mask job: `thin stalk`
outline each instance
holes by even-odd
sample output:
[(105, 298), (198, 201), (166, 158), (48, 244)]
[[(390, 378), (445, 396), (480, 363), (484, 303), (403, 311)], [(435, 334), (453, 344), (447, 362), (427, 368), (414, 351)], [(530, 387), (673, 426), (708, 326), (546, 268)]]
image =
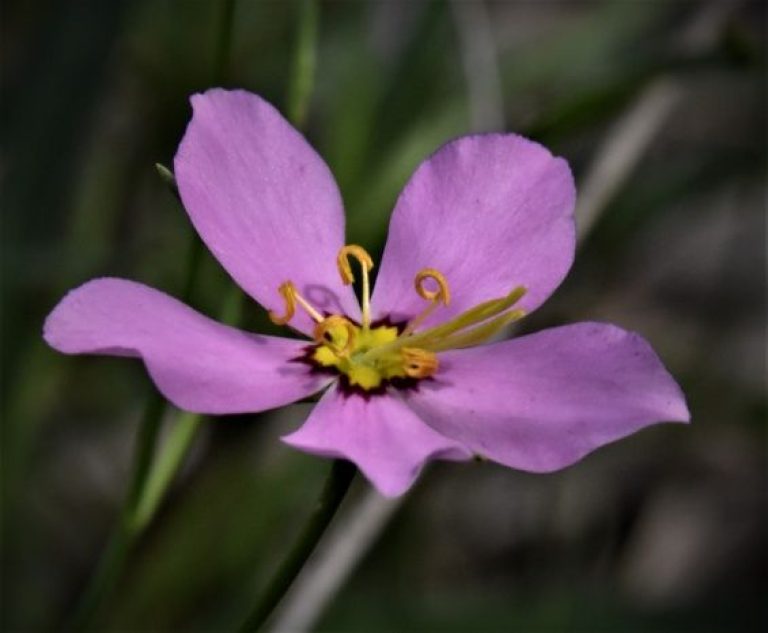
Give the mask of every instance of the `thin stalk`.
[(316, 48), (318, 25), (318, 8), (316, 0), (302, 0), (302, 5), (300, 10), (297, 39), (287, 103), (287, 111), (289, 120), (298, 128), (303, 128), (305, 124), (313, 89), (316, 61)]
[[(180, 414), (153, 465), (147, 477), (143, 493), (134, 506), (134, 510), (129, 519), (131, 528), (137, 536), (150, 524), (167, 491), (184, 462), (205, 417), (200, 414), (186, 412)], [(219, 314), (219, 321), (233, 326), (241, 320), (243, 294), (238, 287), (232, 285)]]
[(298, 538), (257, 603), (238, 630), (243, 633), (258, 630), (268, 618), (285, 594), (313, 551), (339, 507), (347, 492), (357, 470), (355, 465), (345, 460), (334, 460), (321, 495), (313, 512)]
[[(97, 565), (77, 603), (65, 630), (78, 630), (86, 628), (105, 600), (114, 590), (125, 566), (128, 555), (146, 523), (136, 525), (135, 516), (145, 497), (145, 489), (155, 453), (161, 422), (168, 404), (154, 388), (149, 397), (143, 418), (138, 430), (130, 485), (121, 509), (119, 520)], [(225, 82), (231, 49), (235, 0), (224, 0), (214, 62), (215, 83)], [(182, 298), (186, 304), (190, 301), (200, 272), (202, 261), (202, 242), (193, 231), (182, 294)], [(174, 176), (168, 169), (158, 166), (158, 170), (176, 197), (180, 199)], [(162, 462), (167, 470), (171, 459), (162, 458)], [(165, 487), (153, 483), (157, 488), (158, 493), (164, 492)], [(180, 464), (185, 450), (176, 458)], [(194, 432), (185, 444), (190, 445)], [(176, 450), (182, 448), (180, 443)]]
[(166, 492), (183, 462), (196, 436), (198, 430), (204, 418), (201, 414), (187, 413), (180, 414), (163, 445), (163, 448), (150, 472), (142, 495), (131, 518), (131, 531), (138, 534), (143, 531), (152, 520)]
[[(253, 608), (243, 622), (239, 630), (243, 632), (258, 630), (270, 616), (304, 566), (331, 521), (348, 490), (357, 469), (353, 464), (344, 460), (335, 460), (318, 501), (302, 532)], [(299, 17), (298, 34), (287, 108), (289, 120), (300, 130), (305, 124), (314, 81), (319, 18), (317, 0), (303, 0)]]
[(137, 446), (134, 458), (133, 473), (129, 490), (127, 503), (128, 507), (133, 507), (138, 501), (153, 459), (159, 434), (161, 421), (167, 404), (158, 391), (153, 389), (149, 397), (137, 437)]

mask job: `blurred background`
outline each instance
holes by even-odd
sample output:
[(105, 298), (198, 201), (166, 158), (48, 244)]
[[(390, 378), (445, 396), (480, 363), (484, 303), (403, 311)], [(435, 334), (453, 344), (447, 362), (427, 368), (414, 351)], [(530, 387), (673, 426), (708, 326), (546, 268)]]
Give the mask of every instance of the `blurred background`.
[[(429, 468), (411, 494), (396, 504), (378, 499), (358, 479), (311, 574), (294, 595), (273, 626), (326, 631), (758, 631), (766, 624), (766, 394), (765, 343), (766, 7), (764, 2), (655, 0), (581, 1), (357, 1), (319, 2), (315, 79), (304, 130), (340, 183), (348, 213), (348, 239), (380, 254), (395, 196), (418, 162), (450, 138), (473, 131), (507, 129), (539, 140), (570, 162), (579, 186), (580, 245), (574, 270), (552, 300), (522, 324), (523, 332), (584, 319), (611, 321), (646, 335), (686, 393), (694, 421), (690, 427), (660, 425), (602, 449), (564, 472), (538, 477), (489, 464), (438, 464)], [(138, 361), (59, 356), (41, 342), (42, 320), (66, 290), (98, 275), (127, 276), (181, 297), (195, 240), (186, 215), (153, 166), (169, 165), (190, 114), (188, 95), (220, 82), (254, 91), (286, 110), (303, 2), (235, 1), (227, 73), (217, 69), (228, 1), (40, 0), (2, 3), (2, 155), (2, 627), (10, 631), (59, 629), (73, 611), (117, 520), (129, 481), (136, 436), (151, 386)], [(289, 450), (276, 438), (300, 424), (309, 407), (301, 404), (276, 413), (202, 420), (178, 474), (92, 620), (95, 630), (174, 631), (230, 630), (241, 619), (303, 524), (330, 463)], [(233, 284), (205, 251), (189, 302), (208, 315), (219, 316)], [(258, 305), (245, 301), (240, 325), (265, 332), (269, 328)], [(162, 424), (163, 438), (182, 422), (171, 410)]]

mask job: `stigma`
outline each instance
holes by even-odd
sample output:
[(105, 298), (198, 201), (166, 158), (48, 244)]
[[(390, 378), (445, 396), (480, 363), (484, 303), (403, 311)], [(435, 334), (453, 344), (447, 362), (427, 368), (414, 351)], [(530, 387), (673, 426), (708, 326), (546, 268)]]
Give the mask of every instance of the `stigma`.
[(361, 319), (359, 323), (342, 314), (323, 314), (301, 295), (293, 282), (287, 280), (277, 289), (284, 302), (283, 314), (269, 311), (269, 318), (277, 325), (289, 325), (300, 307), (315, 323), (313, 341), (299, 360), (308, 363), (316, 370), (336, 374), (347, 391), (368, 395), (385, 392), (389, 388), (415, 388), (421, 380), (430, 379), (440, 371), (439, 352), (482, 344), (507, 325), (523, 317), (526, 312), (513, 306), (527, 293), (523, 286), (516, 287), (506, 296), (486, 301), (438, 325), (426, 328), (422, 327), (425, 321), (443, 306), (448, 306), (451, 300), (449, 284), (444, 275), (434, 268), (424, 268), (415, 275), (414, 290), (426, 303), (424, 309), (406, 322), (395, 323), (387, 319), (372, 322), (370, 304), (370, 273), (374, 267), (373, 260), (363, 248), (357, 245), (346, 245), (339, 251), (336, 264), (342, 281), (346, 286), (356, 283), (351, 261), (356, 262), (360, 271)]

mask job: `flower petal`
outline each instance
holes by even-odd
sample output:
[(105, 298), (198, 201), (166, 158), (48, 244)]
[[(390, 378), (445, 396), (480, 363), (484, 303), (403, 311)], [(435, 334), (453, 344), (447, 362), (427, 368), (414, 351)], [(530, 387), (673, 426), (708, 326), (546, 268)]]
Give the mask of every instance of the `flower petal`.
[(91, 281), (67, 294), (45, 321), (44, 338), (55, 349), (68, 354), (91, 354), (142, 357), (156, 385), (166, 398), (182, 409), (211, 414), (254, 412), (287, 404), (317, 392), (330, 382), (328, 378), (311, 375), (305, 365), (290, 361), (301, 355), (305, 343), (297, 340), (254, 335), (215, 322), (167, 295), (144, 285), (123, 279), (104, 278)]
[(325, 457), (343, 458), (354, 462), (371, 482), (383, 495), (393, 497), (404, 493), (413, 483), (425, 463), (431, 459), (465, 460), (471, 458), (471, 453), (452, 440), (441, 435), (425, 424), (397, 397), (388, 395), (374, 396), (368, 399), (358, 395), (345, 395), (335, 388), (328, 391), (299, 430), (283, 438), (286, 443), (300, 450)]
[(659, 421), (689, 421), (689, 415), (683, 394), (646, 341), (637, 335), (607, 324), (581, 323), (552, 329), (509, 341), (440, 355), (441, 370), (434, 380), (406, 398), (418, 415), (439, 432), (463, 443), (477, 454), (518, 469), (539, 472), (556, 470), (571, 464), (598, 447)]
[[(175, 173), (182, 199), (195, 227), (208, 247), (241, 287), (266, 308), (282, 314), (284, 306), (278, 291), (279, 284), (289, 280), (319, 309), (359, 319), (359, 308), (352, 289), (342, 285), (336, 266), (336, 255), (344, 243), (344, 217), (341, 196), (328, 167), (302, 136), (266, 101), (248, 92), (216, 89), (192, 96), (193, 116), (175, 158)], [(302, 312), (298, 312), (290, 326), (311, 335), (312, 321)]]
[(413, 290), (413, 278), (422, 268), (435, 268), (447, 278), (451, 292), (451, 306), (437, 311), (425, 324), (447, 319), (483, 301), (504, 296), (517, 286), (527, 286), (528, 292), (518, 306), (530, 312), (541, 304), (561, 282), (572, 264), (575, 245), (573, 211), (575, 200), (574, 183), (567, 163), (540, 145), (513, 134), (489, 134), (463, 137), (447, 144), (420, 165), (399, 197), (390, 223), (389, 234), (372, 300), (375, 317), (407, 318), (423, 310), (426, 304)]

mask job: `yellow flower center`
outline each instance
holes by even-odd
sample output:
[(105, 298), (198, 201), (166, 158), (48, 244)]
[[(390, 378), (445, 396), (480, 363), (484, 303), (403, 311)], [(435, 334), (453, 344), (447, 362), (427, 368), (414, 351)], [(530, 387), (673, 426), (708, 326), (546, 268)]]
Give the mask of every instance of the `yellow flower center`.
[[(277, 289), (285, 301), (285, 312), (282, 316), (270, 311), (269, 315), (274, 324), (285, 325), (291, 321), (298, 305), (317, 323), (313, 333), (314, 343), (307, 351), (305, 359), (316, 368), (335, 372), (345, 379), (347, 385), (365, 392), (381, 391), (388, 385), (411, 386), (419, 380), (433, 376), (439, 371), (438, 352), (473, 346), (485, 341), (506, 325), (524, 316), (524, 310), (510, 308), (527, 292), (523, 286), (516, 287), (506, 296), (484, 302), (439, 325), (424, 329), (419, 327), (441, 305), (448, 305), (450, 301), (449, 284), (440, 271), (425, 267), (414, 279), (415, 290), (428, 304), (422, 312), (403, 325), (387, 322), (371, 323), (369, 273), (374, 266), (370, 255), (359, 245), (346, 245), (340, 251), (336, 262), (343, 282), (347, 286), (355, 281), (349, 258), (356, 259), (361, 269), (362, 284), (361, 321), (359, 325), (343, 315), (325, 316), (312, 306), (297, 290), (292, 282), (286, 281)], [(433, 288), (426, 287), (429, 280)]]

